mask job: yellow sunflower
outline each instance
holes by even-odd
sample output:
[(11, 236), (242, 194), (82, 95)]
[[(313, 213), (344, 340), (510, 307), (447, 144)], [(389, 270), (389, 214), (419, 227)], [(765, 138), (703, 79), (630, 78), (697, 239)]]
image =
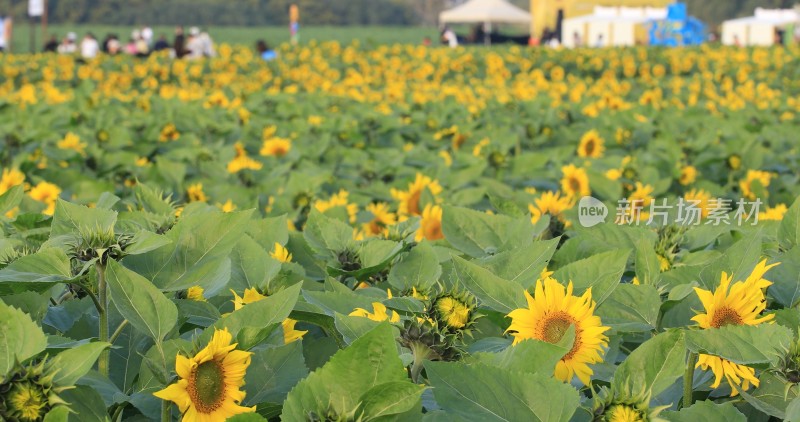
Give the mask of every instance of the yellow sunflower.
[(0, 196), (6, 192), (11, 188), (15, 186), (23, 183), (25, 179), (25, 174), (15, 169), (4, 169), (0, 178)]
[(758, 220), (768, 221), (773, 220), (777, 221), (781, 221), (788, 210), (786, 204), (779, 204), (774, 207), (767, 207), (765, 211), (758, 213)]
[(581, 137), (577, 152), (580, 157), (597, 158), (602, 157), (605, 149), (603, 139), (596, 130), (590, 130)]
[(187, 299), (195, 301), (205, 302), (206, 300), (204, 296), (204, 289), (199, 286), (193, 286), (186, 290), (188, 291), (186, 292)]
[(180, 138), (180, 133), (177, 129), (175, 125), (170, 123), (163, 127), (160, 133), (159, 138), (159, 142), (163, 142), (174, 141)]
[[(256, 288), (248, 288), (245, 289), (242, 297), (238, 296), (235, 291), (231, 290), (234, 296), (234, 310), (239, 310), (244, 306), (251, 303), (257, 302), (266, 298), (267, 296), (260, 294)], [(303, 337), (308, 331), (300, 331), (293, 329), (297, 321), (287, 318), (282, 323), (284, 334), (284, 345)]]
[(249, 157), (242, 143), (238, 142), (234, 145), (235, 151), (235, 156), (227, 165), (227, 171), (232, 174), (244, 170), (260, 170), (263, 165), (259, 162)]
[(709, 192), (702, 190), (693, 189), (684, 195), (684, 199), (695, 207), (700, 209), (701, 218), (707, 217), (710, 211), (709, 201), (711, 200), (711, 196)]
[(72, 150), (76, 152), (81, 155), (85, 155), (85, 149), (87, 145), (86, 143), (81, 141), (79, 137), (71, 132), (68, 132), (63, 139), (57, 142), (57, 148), (64, 150)]
[(54, 213), (56, 201), (61, 193), (61, 189), (56, 185), (45, 181), (41, 181), (28, 192), (28, 196), (35, 200), (43, 203), (47, 206), (43, 213), (47, 215), (53, 215)]
[(561, 220), (563, 220), (562, 212), (569, 209), (574, 205), (572, 199), (567, 196), (562, 197), (560, 192), (552, 192), (548, 191), (542, 193), (539, 198), (534, 199), (534, 204), (529, 204), (529, 210), (532, 215), (532, 223), (536, 224), (543, 214), (548, 214)]
[(765, 189), (769, 186), (772, 175), (768, 172), (753, 170), (748, 170), (745, 179), (739, 182), (739, 184), (743, 197), (750, 200), (756, 200), (756, 195), (753, 189), (753, 182), (758, 181), (761, 187)]
[(603, 348), (607, 346), (607, 338), (604, 334), (610, 327), (603, 326), (600, 318), (594, 314), (595, 304), (591, 296), (591, 289), (587, 289), (581, 297), (573, 296), (573, 285), (570, 281), (566, 288), (553, 278), (549, 277), (542, 280), (537, 280), (534, 297), (525, 292), (528, 308), (516, 309), (507, 315), (513, 320), (507, 331), (512, 333), (515, 345), (526, 339), (535, 339), (552, 343), (558, 343), (571, 325), (575, 327), (575, 336), (572, 348), (557, 364), (555, 370), (555, 377), (567, 383), (576, 375), (582, 383), (588, 385), (593, 372), (589, 365), (602, 361)]
[(277, 137), (272, 137), (264, 140), (262, 147), (260, 151), (260, 155), (264, 156), (268, 156), (283, 157), (291, 150), (292, 144), (291, 139)]
[(176, 372), (180, 379), (175, 383), (153, 394), (158, 398), (176, 403), (183, 416), (184, 421), (212, 422), (224, 420), (237, 414), (255, 412), (256, 407), (245, 407), (238, 405), (245, 397), (245, 392), (239, 389), (243, 386), (247, 367), (250, 363), (252, 353), (235, 349), (237, 344), (231, 344), (232, 335), (226, 330), (216, 330), (209, 344), (193, 357), (176, 356)]
[(586, 196), (591, 194), (588, 177), (585, 169), (570, 165), (562, 167), (563, 176), (561, 180), (561, 187), (563, 192), (568, 196)]
[(342, 188), (339, 192), (333, 195), (327, 200), (316, 200), (314, 203), (314, 208), (323, 213), (333, 208), (340, 206), (346, 208), (350, 223), (354, 223), (356, 221), (358, 210), (357, 204), (349, 203), (349, 192), (343, 189)]
[(400, 202), (398, 212), (401, 215), (421, 215), (422, 209), (420, 209), (420, 199), (423, 192), (426, 189), (435, 196), (442, 192), (442, 188), (437, 181), (417, 172), (415, 181), (409, 184), (407, 190), (403, 191), (396, 189), (391, 190), (391, 196)]
[(383, 321), (397, 322), (401, 321), (398, 313), (391, 311), (387, 311), (386, 306), (379, 302), (372, 302), (373, 312), (370, 312), (362, 308), (357, 308), (348, 315), (351, 316), (356, 316), (369, 318), (371, 320), (380, 322)]
[[(726, 325), (756, 325), (773, 320), (774, 314), (759, 316), (766, 307), (766, 303), (763, 289), (773, 284), (762, 277), (768, 270), (779, 264), (766, 265), (766, 260), (762, 260), (755, 268), (749, 277), (744, 281), (738, 281), (731, 286), (732, 276), (722, 272), (720, 286), (713, 292), (695, 287), (695, 291), (704, 307), (705, 313), (700, 313), (691, 319), (704, 329), (719, 328)], [(724, 375), (732, 389), (731, 397), (739, 394), (734, 385), (740, 385), (743, 390), (747, 390), (751, 384), (758, 388), (759, 381), (753, 368), (737, 364), (717, 356), (700, 354), (696, 367), (700, 367), (704, 370), (711, 369), (715, 376), (715, 380), (710, 387), (717, 388), (720, 384)]]
[(362, 225), (364, 233), (373, 236), (387, 233), (387, 227), (395, 224), (397, 221), (396, 215), (389, 210), (389, 205), (382, 202), (368, 204), (365, 210), (372, 214), (372, 220)]
[(681, 168), (681, 173), (679, 179), (679, 183), (684, 186), (687, 186), (695, 182), (698, 172), (694, 166), (688, 165)]
[(442, 215), (443, 211), (441, 207), (437, 205), (427, 204), (423, 211), (419, 229), (416, 234), (415, 240), (419, 242), (424, 239), (433, 240), (443, 239), (444, 237), (442, 230)]
[(203, 190), (203, 186), (201, 182), (196, 184), (190, 185), (187, 189), (187, 196), (190, 202), (206, 202), (208, 199), (206, 195)]
[(274, 249), (270, 252), (270, 256), (275, 259), (283, 263), (291, 262), (292, 258), (292, 254), (284, 247), (277, 242), (275, 242)]

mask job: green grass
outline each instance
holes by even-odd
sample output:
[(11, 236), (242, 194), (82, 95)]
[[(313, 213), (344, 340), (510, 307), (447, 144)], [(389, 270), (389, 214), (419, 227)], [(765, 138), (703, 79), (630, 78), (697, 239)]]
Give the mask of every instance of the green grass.
[[(439, 36), (435, 27), (342, 27), (321, 26), (317, 27), (300, 27), (300, 42), (336, 40), (345, 43), (357, 39), (364, 43), (384, 44), (403, 43), (420, 44), (424, 37), (428, 36), (435, 40)], [(290, 36), (288, 27), (211, 27), (207, 29), (217, 44), (221, 42), (254, 46), (257, 39), (263, 39), (272, 45), (289, 41)], [(79, 39), (87, 32), (92, 32), (101, 41), (107, 33), (117, 33), (123, 43), (127, 41), (134, 27), (125, 26), (89, 25), (59, 25), (49, 25), (47, 33), (55, 35), (60, 39), (69, 31), (77, 32)], [(13, 37), (13, 51), (20, 53), (29, 53), (30, 31), (28, 23), (18, 21), (15, 26)], [(174, 27), (159, 26), (153, 28), (156, 38), (161, 34), (165, 34), (171, 43), (174, 36)], [(41, 27), (37, 25), (35, 34), (36, 48), (39, 52), (44, 44)]]

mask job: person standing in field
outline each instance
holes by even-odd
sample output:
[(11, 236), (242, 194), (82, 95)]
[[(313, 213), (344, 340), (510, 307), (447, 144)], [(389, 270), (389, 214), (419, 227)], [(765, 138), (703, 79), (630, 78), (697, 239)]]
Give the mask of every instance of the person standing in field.
[(81, 42), (80, 46), (81, 56), (85, 59), (92, 59), (96, 57), (100, 49), (99, 44), (91, 32), (86, 34)]
[(13, 22), (11, 17), (0, 15), (0, 53), (6, 52), (10, 51), (12, 32), (12, 28)]
[(187, 50), (186, 57), (190, 59), (198, 59), (203, 57), (204, 50), (204, 46), (203, 41), (200, 36), (200, 30), (196, 27), (191, 27), (189, 33), (189, 38), (186, 47)]
[(186, 55), (186, 43), (183, 26), (177, 26), (175, 30), (175, 36), (173, 45), (174, 53), (176, 58), (181, 58)]
[(450, 48), (454, 48), (458, 47), (458, 40), (457, 36), (453, 30), (446, 26), (445, 27), (442, 33), (442, 39)]

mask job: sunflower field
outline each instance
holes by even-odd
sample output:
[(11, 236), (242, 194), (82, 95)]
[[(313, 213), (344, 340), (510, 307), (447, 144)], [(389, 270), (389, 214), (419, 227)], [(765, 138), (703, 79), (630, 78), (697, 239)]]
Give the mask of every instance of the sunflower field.
[(330, 42), (281, 47), (279, 60), (264, 63), (246, 48), (223, 46), (217, 58), (199, 61), (103, 57), (89, 61), (54, 55), (0, 55), (0, 421), (168, 421), (739, 421), (800, 420), (800, 191), (799, 187), (800, 50), (726, 48), (553, 50), (513, 48), (448, 49), (406, 45), (368, 47)]

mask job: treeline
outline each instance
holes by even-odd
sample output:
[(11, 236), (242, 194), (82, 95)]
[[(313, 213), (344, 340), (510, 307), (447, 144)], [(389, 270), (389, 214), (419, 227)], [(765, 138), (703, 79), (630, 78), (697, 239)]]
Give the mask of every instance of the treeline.
[[(299, 4), (302, 24), (307, 25), (435, 25), (439, 11), (465, 0), (48, 0), (49, 20), (54, 23), (73, 23), (121, 25), (164, 25), (183, 24), (249, 26), (268, 25), (284, 25), (288, 23), (288, 10), (291, 3)], [(791, 8), (796, 0), (682, 0), (688, 3), (690, 13), (713, 27), (730, 18), (751, 15), (755, 7)], [(28, 0), (0, 0), (0, 14), (7, 14), (10, 4), (12, 17), (25, 18)], [(526, 9), (529, 0), (511, 0)]]
[[(413, 25), (425, 22), (423, 6), (430, 5), (435, 14), (444, 7), (445, 0), (48, 0), (48, 20), (54, 23), (101, 24), (116, 25), (164, 25), (183, 24), (247, 26), (288, 24), (288, 9), (291, 4), (299, 4), (301, 23), (307, 25)], [(27, 0), (5, 0), (12, 3), (12, 17), (25, 18), (27, 11)], [(0, 15), (4, 14), (4, 1), (0, 0)]]
[(752, 16), (756, 7), (773, 8), (780, 8), (785, 9), (794, 7), (796, 0), (680, 0), (687, 3), (690, 14), (698, 18), (713, 27), (720, 25), (723, 21), (734, 18), (748, 16)]

